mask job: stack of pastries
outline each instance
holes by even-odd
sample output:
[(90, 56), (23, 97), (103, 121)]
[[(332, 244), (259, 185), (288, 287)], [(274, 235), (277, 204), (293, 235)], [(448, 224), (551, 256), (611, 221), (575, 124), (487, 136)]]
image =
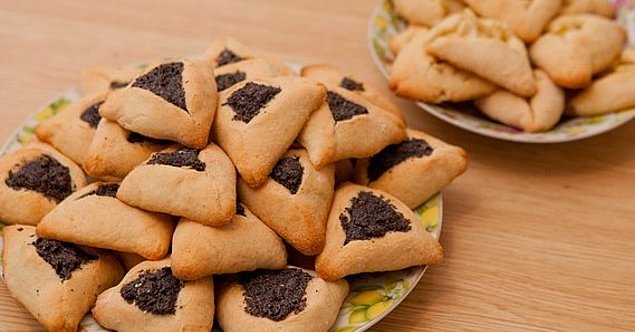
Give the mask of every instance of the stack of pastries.
[(390, 47), (396, 55), (389, 82), (391, 89), (399, 96), (435, 104), (444, 103), (472, 102), (477, 109), (489, 118), (527, 132), (547, 131), (555, 126), (563, 116), (591, 116), (624, 110), (635, 107), (635, 95), (629, 91), (635, 84), (635, 48), (625, 48), (627, 33), (614, 19), (615, 9), (609, 0), (399, 0), (394, 0), (395, 10), (411, 24), (391, 41)]
[[(419, 131), (407, 129), (398, 108), (370, 86), (327, 65), (306, 66), (299, 76), (281, 62), (256, 52), (229, 37), (216, 40), (202, 58), (158, 62), (143, 69), (94, 68), (81, 75), (79, 86), (83, 97), (36, 128), (37, 141), (0, 158), (0, 220), (11, 225), (4, 228), (4, 278), (9, 291), (49, 331), (75, 331), (83, 316), (90, 311), (101, 327), (118, 331), (210, 331), (215, 318), (223, 331), (328, 331), (350, 289), (344, 277), (359, 273), (395, 270), (442, 261), (442, 248), (412, 211), (466, 170), (466, 152)], [(293, 267), (293, 255), (313, 257), (316, 262)]]

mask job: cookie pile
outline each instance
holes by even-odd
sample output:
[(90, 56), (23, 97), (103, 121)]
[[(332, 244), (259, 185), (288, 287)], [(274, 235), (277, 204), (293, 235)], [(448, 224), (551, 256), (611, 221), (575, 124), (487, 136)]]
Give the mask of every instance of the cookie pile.
[[(412, 211), (466, 170), (465, 151), (418, 131), (407, 129), (397, 107), (370, 86), (327, 65), (308, 66), (298, 75), (281, 62), (259, 54), (234, 40), (225, 37), (214, 42), (203, 58), (160, 61), (141, 69), (96, 68), (83, 73), (79, 83), (83, 97), (36, 128), (37, 141), (0, 159), (0, 220), (11, 225), (4, 228), (3, 264), (5, 281), (12, 295), (21, 302), (46, 329), (53, 331), (74, 331), (88, 310), (104, 328), (119, 331), (210, 331), (215, 317), (223, 331), (328, 331), (349, 291), (346, 276), (366, 272), (387, 271), (442, 261), (442, 249)], [(301, 254), (316, 260), (299, 268), (290, 264)]]
[(434, 104), (443, 103), (472, 102), (480, 112), (492, 119), (527, 132), (537, 132), (549, 130), (557, 124), (562, 116), (591, 116), (624, 110), (635, 107), (635, 95), (628, 90), (635, 85), (635, 48), (623, 49), (627, 39), (626, 31), (614, 20), (614, 7), (609, 0), (556, 0), (536, 1), (514, 0), (503, 1), (493, 0), (394, 0), (395, 10), (411, 23), (408, 28), (391, 40), (390, 47), (396, 55), (388, 85), (397, 95)]

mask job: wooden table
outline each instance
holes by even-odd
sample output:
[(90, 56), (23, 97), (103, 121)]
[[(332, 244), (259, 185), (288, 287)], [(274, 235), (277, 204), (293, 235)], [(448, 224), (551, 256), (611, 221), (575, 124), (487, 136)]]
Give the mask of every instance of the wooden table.
[[(416, 289), (401, 306), (375, 327), (373, 331), (555, 330), (596, 331), (635, 329), (635, 121), (598, 137), (577, 142), (553, 145), (529, 145), (504, 142), (475, 135), (439, 121), (419, 110), (410, 102), (398, 100), (410, 126), (427, 131), (467, 150), (470, 157), (470, 170), (445, 191), (445, 219), (441, 241), (446, 251), (446, 263), (430, 269)], [(328, 62), (344, 68), (386, 91), (385, 82), (370, 58), (366, 40), (367, 20), (377, 1), (343, 0), (141, 1), (64, 1), (0, 0), (0, 139), (6, 140), (29, 114), (75, 84), (76, 73), (84, 68), (102, 64), (123, 65), (146, 59), (201, 52), (215, 36), (231, 35), (258, 49), (286, 60), (302, 63)], [(0, 331), (31, 331), (40, 328), (27, 312), (11, 298), (3, 284), (0, 288)]]

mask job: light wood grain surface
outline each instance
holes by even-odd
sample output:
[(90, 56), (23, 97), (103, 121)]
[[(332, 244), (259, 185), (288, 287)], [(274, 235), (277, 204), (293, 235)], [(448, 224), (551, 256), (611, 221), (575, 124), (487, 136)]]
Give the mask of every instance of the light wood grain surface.
[[(553, 145), (527, 145), (497, 141), (466, 132), (441, 122), (422, 112), (410, 102), (399, 100), (410, 127), (425, 130), (467, 150), (470, 158), (469, 171), (445, 190), (445, 218), (441, 242), (446, 251), (446, 263), (431, 268), (413, 293), (372, 331), (556, 331), (602, 331), (635, 329), (635, 121), (606, 134), (578, 142)], [(231, 35), (258, 49), (286, 60), (301, 63), (330, 62), (373, 83), (388, 93), (384, 80), (370, 59), (366, 38), (368, 18), (377, 2), (366, 0), (317, 0), (111, 1), (64, 1), (0, 0), (0, 139), (4, 141), (34, 111), (74, 85), (76, 76), (81, 69), (102, 64), (123, 65), (147, 59), (201, 52), (215, 36)], [(12, 299), (3, 284), (0, 288), (0, 331), (30, 331), (39, 329), (38, 325), (22, 307)]]

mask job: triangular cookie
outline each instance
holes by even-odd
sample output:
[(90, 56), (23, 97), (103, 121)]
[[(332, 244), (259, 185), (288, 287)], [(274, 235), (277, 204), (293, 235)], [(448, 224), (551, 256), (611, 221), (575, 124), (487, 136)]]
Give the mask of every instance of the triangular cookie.
[(451, 15), (430, 30), (426, 37), (425, 48), (432, 55), (457, 67), (475, 74), (499, 85), (519, 95), (527, 97), (533, 96), (536, 92), (536, 84), (525, 45), (521, 40), (514, 36), (505, 23), (490, 19), (478, 18), (469, 9), (463, 12)]
[[(447, 144), (440, 140), (424, 133), (409, 129), (407, 139), (397, 144), (391, 145), (372, 157), (367, 159), (358, 160), (356, 164), (356, 182), (369, 187), (383, 191), (394, 196), (412, 209), (417, 208), (466, 170), (467, 164), (466, 153), (460, 148)], [(412, 179), (421, 179), (416, 181)]]
[(219, 287), (219, 293), (217, 297), (217, 317), (220, 327), (225, 331), (237, 331), (246, 332), (269, 331), (292, 332), (298, 331), (309, 332), (321, 332), (328, 331), (335, 321), (341, 306), (348, 293), (349, 287), (346, 280), (328, 281), (321, 279), (312, 271), (290, 266), (284, 269), (276, 271), (261, 270), (241, 275), (238, 280), (225, 283)]
[(92, 141), (89, 147), (84, 161), (82, 165), (84, 169), (90, 176), (108, 181), (117, 181), (123, 179), (130, 171), (150, 157), (152, 153), (157, 152), (173, 144), (169, 141), (153, 139), (124, 129), (115, 122), (110, 121), (106, 119), (102, 119), (97, 127)]
[(230, 221), (236, 208), (236, 173), (231, 161), (219, 146), (211, 144), (201, 151), (188, 148), (172, 147), (153, 154), (146, 162), (137, 167), (124, 178), (117, 193), (117, 198), (128, 204), (145, 210), (166, 213), (171, 215), (184, 217), (211, 226), (219, 226)]
[(175, 276), (185, 280), (194, 280), (215, 274), (223, 274), (234, 273), (259, 269), (280, 269), (285, 267), (287, 263), (287, 255), (284, 244), (280, 238), (245, 207), (237, 202), (237, 211), (231, 222), (226, 225), (218, 227), (210, 227), (184, 219), (180, 221), (175, 231), (172, 246), (172, 266)]
[(545, 71), (557, 85), (568, 88), (581, 88), (589, 85), (594, 75), (608, 69), (619, 57), (627, 37), (624, 29), (616, 22), (610, 19), (595, 15), (585, 14), (567, 15), (558, 18), (549, 25), (548, 31), (531, 46), (530, 51), (531, 58), (535, 65)]
[(218, 143), (229, 155), (243, 180), (254, 188), (262, 185), (278, 159), (284, 154), (294, 141), (312, 113), (318, 108), (324, 97), (325, 89), (309, 80), (292, 76), (283, 76), (274, 78), (262, 79), (243, 82), (221, 93), (221, 105), (217, 113), (212, 132)]
[(328, 90), (327, 94), (320, 108), (313, 114), (300, 134), (298, 140), (307, 150), (314, 165), (319, 168), (329, 163), (348, 158), (363, 158), (375, 154), (387, 145), (398, 142), (406, 137), (404, 122), (398, 117), (380, 108), (370, 101), (355, 93), (334, 84), (324, 83)]
[(500, 90), (488, 96), (476, 100), (475, 104), (478, 109), (489, 117), (500, 122), (528, 132), (536, 132), (545, 131), (551, 129), (560, 119), (565, 107), (565, 96), (563, 91), (549, 78), (547, 74), (540, 70), (535, 70), (538, 91), (532, 98), (524, 98), (513, 94), (505, 90)]
[(185, 281), (177, 279), (172, 273), (170, 266), (170, 258), (157, 261), (147, 261), (140, 263), (132, 268), (118, 285), (103, 292), (98, 298), (92, 312), (97, 322), (105, 328), (118, 331), (153, 332), (192, 331), (210, 331), (212, 326), (214, 314), (214, 292), (212, 278), (205, 278), (194, 281)]
[(561, 0), (535, 0), (531, 1), (521, 0), (507, 0), (503, 1), (497, 0), (463, 0), (468, 5), (477, 13), (482, 16), (488, 18), (496, 19), (506, 23), (516, 36), (528, 43), (535, 41), (541, 34), (547, 25), (558, 13), (561, 7)]
[(117, 284), (123, 276), (123, 270), (114, 257), (92, 249), (79, 247), (58, 241), (41, 239), (35, 236), (35, 227), (20, 225), (6, 226), (3, 231), (3, 253), (4, 281), (12, 296), (25, 306), (28, 311), (49, 331), (75, 332), (80, 322), (102, 291)]
[(37, 228), (38, 236), (91, 247), (136, 253), (146, 258), (155, 260), (163, 258), (167, 253), (169, 248), (175, 223), (170, 216), (146, 211), (127, 205), (116, 198), (116, 194), (119, 188), (119, 183), (104, 183), (96, 182), (77, 191), (62, 202), (42, 219)]
[(223, 66), (218, 68), (214, 71), (217, 90), (220, 92), (228, 89), (240, 82), (263, 78), (273, 77), (287, 75), (293, 75), (293, 71), (282, 64), (274, 63), (271, 61), (264, 58), (252, 58)]
[(125, 68), (107, 67), (94, 67), (81, 72), (78, 81), (79, 90), (83, 96), (101, 93), (106, 93), (112, 90), (115, 90), (123, 88), (130, 84), (133, 80), (142, 70), (140, 67)]
[(351, 91), (359, 96), (368, 100), (382, 109), (390, 112), (403, 120), (403, 116), (396, 104), (378, 92), (377, 89), (356, 77), (342, 74), (337, 68), (327, 64), (317, 64), (308, 66), (302, 67), (301, 75), (315, 80), (321, 83), (326, 83), (332, 85), (336, 85), (347, 90)]
[(596, 80), (589, 86), (569, 100), (568, 114), (579, 116), (590, 116), (629, 109), (635, 107), (635, 95), (632, 91), (635, 84), (635, 48), (629, 48), (624, 51), (616, 65), (612, 69)]
[(319, 170), (312, 164), (305, 150), (290, 150), (278, 161), (264, 184), (258, 188), (252, 188), (239, 178), (238, 187), (239, 197), (250, 210), (287, 242), (305, 255), (317, 255), (324, 246), (325, 224), (334, 190), (334, 165), (328, 165)]
[(36, 225), (42, 218), (60, 202), (70, 195), (76, 190), (86, 185), (86, 177), (79, 166), (53, 148), (43, 143), (33, 143), (26, 147), (2, 156), (0, 160), (0, 219), (3, 223)]
[(424, 46), (428, 30), (410, 26), (412, 36), (403, 37), (407, 40), (400, 50), (392, 66), (389, 81), (389, 86), (397, 95), (411, 99), (434, 103), (449, 102), (459, 102), (469, 100), (486, 95), (495, 91), (496, 87), (491, 83), (469, 72), (454, 67), (445, 62), (439, 60), (427, 53)]
[(211, 64), (205, 60), (180, 60), (161, 64), (150, 68), (144, 73), (136, 77), (132, 83), (126, 87), (112, 92), (100, 109), (101, 115), (109, 120), (117, 122), (126, 129), (152, 138), (172, 140), (191, 147), (202, 148), (207, 145), (209, 132), (217, 106), (218, 98)]
[(412, 266), (439, 263), (443, 257), (442, 247), (426, 230), (419, 217), (395, 197), (381, 191), (353, 184), (345, 184), (336, 190), (332, 208), (327, 223), (327, 231), (326, 246), (316, 261), (316, 270), (319, 276), (327, 280), (336, 280), (349, 275), (365, 272), (373, 272), (397, 270)]
[(105, 98), (105, 94), (97, 94), (85, 97), (73, 103), (51, 118), (40, 124), (36, 127), (35, 134), (40, 141), (48, 143), (78, 164), (82, 164), (86, 157), (87, 152), (101, 118), (99, 114), (99, 109)]
[(205, 58), (209, 60), (214, 68), (220, 67), (252, 58), (261, 56), (240, 42), (233, 38), (229, 37), (221, 37), (214, 40), (205, 53)]
[(394, 8), (397, 13), (404, 18), (411, 24), (430, 26), (435, 25), (445, 17), (453, 13), (462, 11), (465, 7), (465, 4), (460, 0), (393, 0)]

